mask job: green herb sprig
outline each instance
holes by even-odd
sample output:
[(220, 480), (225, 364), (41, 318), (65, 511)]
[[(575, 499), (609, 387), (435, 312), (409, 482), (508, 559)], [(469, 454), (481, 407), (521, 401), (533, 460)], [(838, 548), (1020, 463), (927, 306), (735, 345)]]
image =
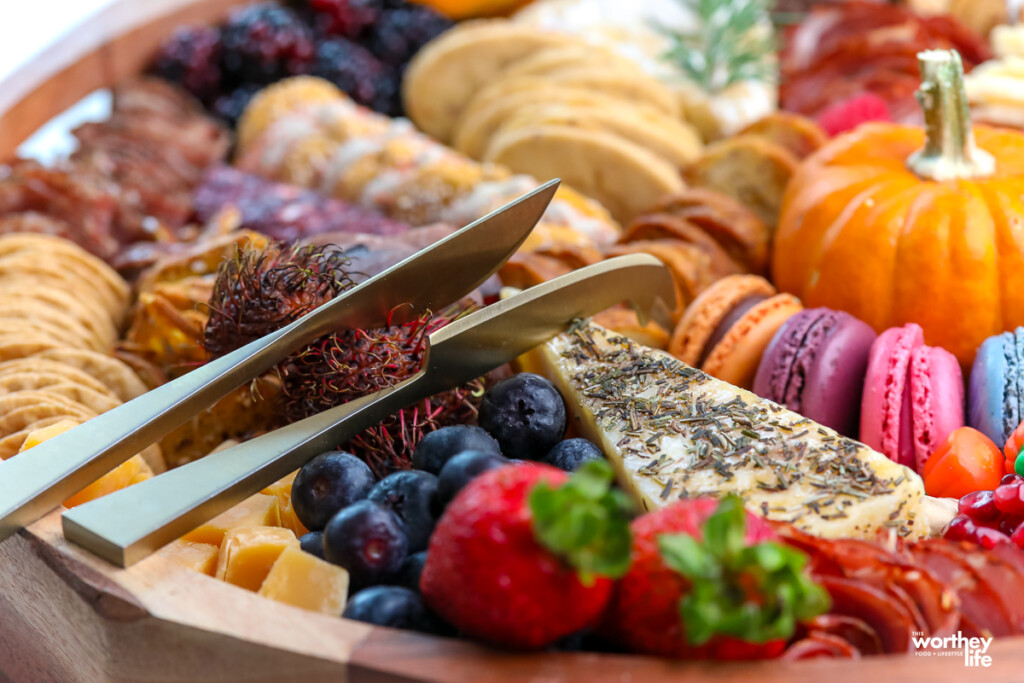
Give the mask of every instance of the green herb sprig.
[(717, 92), (737, 82), (747, 80), (767, 82), (776, 80), (776, 64), (775, 55), (778, 45), (769, 17), (774, 0), (679, 0), (696, 18), (697, 24), (690, 30), (678, 30), (661, 25), (657, 27), (670, 38), (672, 45), (662, 58), (678, 65), (684, 73), (704, 90)]

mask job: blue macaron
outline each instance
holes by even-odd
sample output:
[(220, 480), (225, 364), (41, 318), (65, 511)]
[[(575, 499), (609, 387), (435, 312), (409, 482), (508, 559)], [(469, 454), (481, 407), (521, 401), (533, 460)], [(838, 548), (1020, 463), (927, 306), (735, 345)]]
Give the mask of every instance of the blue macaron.
[(1024, 418), (1024, 327), (1019, 327), (1014, 331), (992, 336), (983, 342), (976, 355), (971, 373), (968, 398), (969, 424), (989, 437), (1000, 447)]

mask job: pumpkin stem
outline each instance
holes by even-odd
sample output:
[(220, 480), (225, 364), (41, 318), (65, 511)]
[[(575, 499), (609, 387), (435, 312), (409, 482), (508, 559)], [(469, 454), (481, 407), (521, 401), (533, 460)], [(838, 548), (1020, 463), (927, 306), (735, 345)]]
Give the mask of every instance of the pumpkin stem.
[(964, 85), (962, 60), (956, 50), (929, 50), (918, 53), (922, 84), (916, 95), (924, 113), (926, 133), (925, 147), (910, 156), (907, 163), (909, 169), (923, 179), (941, 181), (990, 175), (995, 171), (995, 160), (990, 154), (976, 147), (971, 123), (968, 103)]

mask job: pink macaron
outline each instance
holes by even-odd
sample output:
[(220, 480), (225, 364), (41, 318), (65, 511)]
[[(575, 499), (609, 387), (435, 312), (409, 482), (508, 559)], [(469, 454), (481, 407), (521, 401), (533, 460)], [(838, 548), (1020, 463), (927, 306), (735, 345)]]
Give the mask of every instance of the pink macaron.
[(860, 433), (861, 441), (881, 452), (894, 461), (920, 471), (936, 446), (950, 433), (965, 424), (963, 376), (955, 356), (944, 349), (925, 345), (922, 328), (912, 323), (902, 327), (889, 329), (880, 334), (871, 347), (862, 401)]

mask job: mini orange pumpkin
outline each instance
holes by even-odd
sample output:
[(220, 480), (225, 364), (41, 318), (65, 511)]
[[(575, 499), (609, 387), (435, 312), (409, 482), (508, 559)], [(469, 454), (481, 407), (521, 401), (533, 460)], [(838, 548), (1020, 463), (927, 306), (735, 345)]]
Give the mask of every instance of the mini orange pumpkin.
[(957, 52), (935, 50), (919, 54), (923, 83), (917, 94), (925, 115), (926, 129), (890, 124), (867, 124), (832, 141), (803, 163), (788, 187), (782, 206), (772, 265), (776, 286), (799, 296), (808, 307), (825, 306), (848, 311), (879, 330), (915, 321), (923, 327), (928, 344), (946, 347), (967, 367), (983, 339), (1024, 323), (1024, 133), (972, 126), (964, 90), (962, 65)]

